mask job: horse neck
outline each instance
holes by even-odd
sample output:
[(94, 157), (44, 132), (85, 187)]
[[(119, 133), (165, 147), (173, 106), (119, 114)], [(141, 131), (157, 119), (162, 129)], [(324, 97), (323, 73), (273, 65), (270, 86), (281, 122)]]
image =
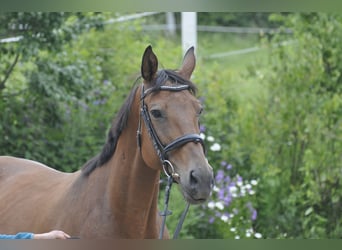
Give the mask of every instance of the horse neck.
[(141, 156), (140, 148), (137, 146), (136, 133), (138, 126), (139, 108), (139, 104), (136, 100), (133, 104), (127, 124), (120, 137), (116, 148), (116, 152), (106, 166), (109, 169), (107, 187), (107, 198), (115, 219), (115, 223), (119, 223), (120, 231), (126, 232), (130, 232), (131, 235), (125, 235), (125, 237), (133, 237), (137, 238), (144, 237), (156, 237), (158, 231), (156, 227), (157, 213), (157, 204), (159, 188), (159, 181), (160, 171), (153, 170), (145, 164)]

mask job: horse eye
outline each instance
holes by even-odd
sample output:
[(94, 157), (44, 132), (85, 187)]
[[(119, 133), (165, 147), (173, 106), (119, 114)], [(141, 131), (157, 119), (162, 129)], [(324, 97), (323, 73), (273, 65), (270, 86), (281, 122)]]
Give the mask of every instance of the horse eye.
[(151, 110), (150, 112), (154, 118), (161, 118), (162, 116), (162, 114), (160, 110), (154, 109), (156, 110)]

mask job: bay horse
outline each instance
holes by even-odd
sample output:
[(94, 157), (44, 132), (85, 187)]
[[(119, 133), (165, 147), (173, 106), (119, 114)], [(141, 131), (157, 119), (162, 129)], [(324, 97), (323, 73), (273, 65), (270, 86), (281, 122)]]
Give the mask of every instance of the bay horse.
[[(40, 233), (55, 229), (63, 230), (69, 234), (88, 239), (119, 238), (157, 238), (161, 227), (161, 218), (158, 214), (157, 206), (160, 176), (163, 171), (174, 176), (186, 201), (191, 204), (203, 203), (210, 195), (213, 183), (213, 171), (206, 158), (202, 141), (199, 136), (199, 118), (202, 108), (195, 95), (196, 86), (189, 80), (195, 67), (195, 57), (193, 47), (189, 49), (183, 58), (183, 62), (179, 70), (158, 70), (158, 59), (149, 45), (143, 54), (141, 68), (141, 84), (135, 84), (113, 122), (102, 150), (99, 154), (90, 160), (79, 170), (73, 173), (63, 173), (34, 161), (6, 156), (0, 157), (0, 233), (12, 234), (22, 231)], [(168, 233), (166, 229), (163, 237), (168, 239)]]

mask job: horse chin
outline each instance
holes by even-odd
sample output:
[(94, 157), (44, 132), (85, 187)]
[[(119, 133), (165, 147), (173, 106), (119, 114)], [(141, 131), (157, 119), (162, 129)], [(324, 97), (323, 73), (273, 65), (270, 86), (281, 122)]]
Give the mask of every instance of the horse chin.
[(192, 195), (187, 192), (183, 190), (182, 193), (185, 200), (187, 202), (190, 204), (195, 205), (204, 203), (207, 199), (202, 199), (204, 198), (198, 199), (194, 198)]

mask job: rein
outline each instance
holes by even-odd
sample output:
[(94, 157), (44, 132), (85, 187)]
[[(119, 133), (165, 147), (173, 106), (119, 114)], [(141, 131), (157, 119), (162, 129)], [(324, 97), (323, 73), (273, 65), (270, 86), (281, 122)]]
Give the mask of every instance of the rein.
[[(169, 86), (160, 86), (158, 89), (152, 88), (144, 90), (144, 85), (142, 84), (141, 90), (140, 107), (140, 114), (138, 127), (137, 134), (137, 142), (140, 149), (141, 147), (141, 117), (142, 117), (154, 147), (160, 160), (162, 164), (163, 170), (165, 174), (168, 178), (168, 182), (165, 190), (165, 194), (164, 211), (160, 213), (160, 216), (163, 216), (162, 224), (159, 235), (159, 239), (163, 239), (164, 230), (166, 222), (166, 216), (173, 214), (168, 209), (169, 198), (172, 185), (172, 183), (180, 177), (178, 173), (176, 173), (174, 168), (172, 164), (168, 159), (168, 152), (178, 148), (190, 142), (200, 143), (205, 153), (205, 148), (203, 140), (198, 134), (187, 134), (179, 137), (174, 140), (168, 144), (164, 145), (159, 138), (154, 128), (149, 114), (147, 105), (146, 105), (144, 100), (147, 95), (155, 91), (169, 91), (176, 92), (185, 90), (189, 90), (190, 87), (187, 85)], [(183, 212), (177, 226), (172, 239), (178, 238), (179, 233), (181, 229), (186, 216), (189, 209), (190, 204), (188, 202)]]

